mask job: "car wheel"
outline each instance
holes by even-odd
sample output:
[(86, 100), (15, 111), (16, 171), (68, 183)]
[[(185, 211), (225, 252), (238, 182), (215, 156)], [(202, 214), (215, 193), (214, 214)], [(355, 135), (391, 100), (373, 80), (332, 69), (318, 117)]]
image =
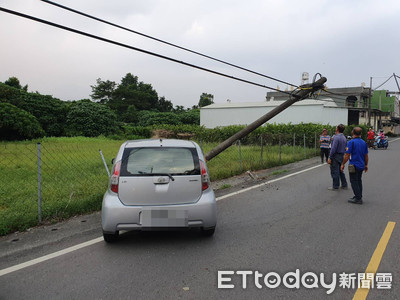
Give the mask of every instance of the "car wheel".
[(214, 232), (215, 234), (215, 229), (216, 227), (215, 226), (210, 228), (204, 229), (206, 228), (201, 228), (201, 235), (204, 236), (209, 237), (213, 236)]
[(119, 231), (114, 232), (116, 233), (107, 233), (103, 232), (103, 237), (105, 241), (105, 242), (110, 243), (116, 243), (114, 242), (118, 241), (119, 235)]

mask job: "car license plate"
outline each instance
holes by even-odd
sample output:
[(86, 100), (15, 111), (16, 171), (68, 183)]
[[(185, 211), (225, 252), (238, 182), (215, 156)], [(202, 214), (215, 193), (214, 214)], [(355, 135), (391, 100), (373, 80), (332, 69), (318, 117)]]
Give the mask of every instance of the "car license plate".
[(158, 210), (143, 210), (141, 213), (141, 223), (143, 227), (188, 227), (188, 210), (162, 210), (156, 209)]

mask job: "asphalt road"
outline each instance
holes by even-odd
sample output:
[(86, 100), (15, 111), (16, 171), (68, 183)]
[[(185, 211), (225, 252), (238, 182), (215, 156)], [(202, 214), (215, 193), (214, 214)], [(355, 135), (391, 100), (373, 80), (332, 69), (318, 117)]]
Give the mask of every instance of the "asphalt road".
[[(244, 299), (352, 299), (358, 288), (344, 288), (339, 286), (339, 274), (364, 273), (373, 258), (375, 249), (384, 250), (382, 260), (378, 262), (378, 273), (392, 273), (392, 289), (371, 289), (367, 299), (400, 299), (400, 223), (399, 170), (400, 139), (391, 143), (388, 150), (370, 150), (369, 172), (363, 175), (364, 191), (364, 205), (357, 205), (346, 203), (352, 195), (351, 189), (334, 192), (326, 190), (331, 183), (328, 164), (322, 165), (293, 176), (286, 172), (283, 179), (228, 197), (218, 201), (218, 226), (213, 238), (200, 237), (197, 231), (181, 232), (162, 232), (124, 233), (117, 244), (109, 245), (97, 240), (91, 245), (0, 276), (0, 299), (215, 299), (219, 298)], [(27, 246), (21, 251), (2, 257), (0, 264), (0, 271), (19, 264), (100, 237), (100, 228), (95, 224), (92, 230), (31, 249)], [(218, 289), (218, 271), (251, 271), (246, 280), (247, 286), (243, 288), (242, 275), (221, 275), (226, 281), (220, 281), (222, 285), (233, 284), (234, 288)], [(287, 272), (298, 272), (292, 279), (298, 276), (299, 288), (288, 288), (283, 284), (283, 278)], [(386, 248), (377, 246), (389, 222), (396, 222)], [(326, 284), (333, 282), (333, 273), (337, 273), (337, 283), (333, 292), (329, 296), (320, 281), (320, 273), (324, 273)], [(302, 276), (308, 272), (316, 273), (318, 288), (307, 288), (312, 282), (301, 283)], [(273, 280), (272, 272), (276, 272), (282, 280), (279, 287), (273, 288), (264, 283), (264, 275)], [(255, 274), (256, 270), (262, 275), (257, 288)], [(292, 283), (289, 276), (286, 282)], [(4, 240), (0, 243), (11, 243)]]

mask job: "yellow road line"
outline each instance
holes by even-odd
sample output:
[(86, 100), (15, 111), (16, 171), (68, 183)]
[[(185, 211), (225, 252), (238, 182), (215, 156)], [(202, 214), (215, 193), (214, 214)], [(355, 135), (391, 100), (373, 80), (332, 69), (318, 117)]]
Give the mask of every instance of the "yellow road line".
[[(377, 271), (382, 258), (393, 231), (394, 227), (396, 223), (394, 222), (388, 222), (388, 223), (384, 232), (377, 246), (367, 267), (365, 271), (365, 273), (372, 273), (376, 274)], [(369, 288), (358, 288), (353, 298), (353, 300), (362, 300), (366, 299), (369, 292)]]

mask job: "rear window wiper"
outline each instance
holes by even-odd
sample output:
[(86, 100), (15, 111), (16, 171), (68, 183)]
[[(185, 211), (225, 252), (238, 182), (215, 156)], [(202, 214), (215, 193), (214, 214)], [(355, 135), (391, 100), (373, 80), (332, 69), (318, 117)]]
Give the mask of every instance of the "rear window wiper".
[(175, 180), (173, 176), (169, 173), (148, 173), (140, 171), (137, 172), (141, 175), (148, 176), (167, 176), (173, 181)]
[(173, 181), (175, 180), (173, 176), (169, 173), (152, 173), (152, 175), (159, 176), (167, 176)]

